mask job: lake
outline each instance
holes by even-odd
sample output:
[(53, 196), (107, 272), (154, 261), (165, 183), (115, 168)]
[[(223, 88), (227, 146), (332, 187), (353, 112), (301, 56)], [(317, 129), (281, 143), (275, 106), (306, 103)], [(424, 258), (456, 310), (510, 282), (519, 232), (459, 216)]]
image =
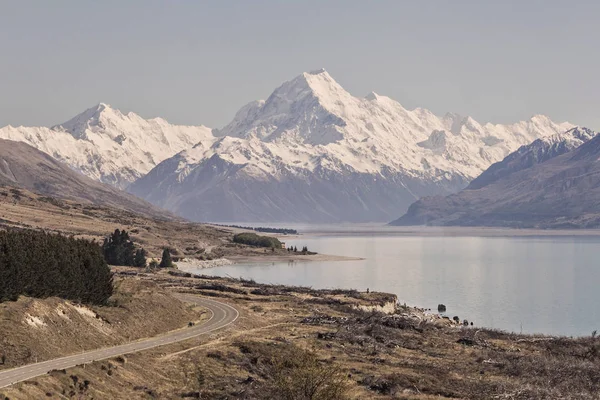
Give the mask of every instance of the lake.
[(447, 315), (467, 319), (476, 325), (517, 332), (574, 336), (589, 335), (600, 327), (600, 237), (590, 236), (438, 236), (434, 233), (422, 234), (398, 233), (393, 230), (366, 228), (355, 229), (347, 227), (323, 233), (323, 229), (299, 228), (305, 234), (286, 241), (287, 245), (304, 246), (321, 253), (365, 258), (359, 261), (272, 263), (253, 263), (219, 267), (202, 271), (213, 275), (252, 278), (259, 282), (309, 286), (316, 288), (352, 288), (397, 293), (400, 302), (436, 310), (439, 303), (447, 305)]

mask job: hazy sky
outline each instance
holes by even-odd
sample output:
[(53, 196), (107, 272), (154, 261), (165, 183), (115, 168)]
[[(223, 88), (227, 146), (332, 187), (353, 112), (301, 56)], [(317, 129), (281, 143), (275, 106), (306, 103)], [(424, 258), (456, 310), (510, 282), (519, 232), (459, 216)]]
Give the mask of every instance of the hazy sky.
[(324, 67), (345, 88), (358, 97), (373, 91), (395, 98), (407, 108), (425, 107), (440, 115), (448, 111), (471, 115), (481, 122), (511, 122), (540, 113), (600, 130), (600, 23), (600, 1), (440, 1), (250, 1), (56, 0), (50, 1), (0, 0), (0, 125), (52, 125), (64, 121), (99, 102), (106, 102), (123, 111), (134, 111), (145, 117), (161, 116), (174, 123), (223, 127), (246, 102), (267, 97), (275, 87), (304, 71)]

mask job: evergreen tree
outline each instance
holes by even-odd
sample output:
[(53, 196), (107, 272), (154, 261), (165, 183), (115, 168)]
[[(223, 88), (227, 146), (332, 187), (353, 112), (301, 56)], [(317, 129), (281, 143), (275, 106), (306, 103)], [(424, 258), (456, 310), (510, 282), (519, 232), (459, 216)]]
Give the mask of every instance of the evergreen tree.
[(139, 267), (146, 267), (147, 260), (146, 259), (146, 251), (143, 249), (138, 249), (135, 254), (134, 262), (134, 266)]
[(128, 232), (124, 230), (117, 229), (107, 238), (105, 238), (102, 248), (106, 262), (111, 265), (130, 266), (145, 266), (145, 250), (144, 253), (144, 262), (142, 265), (142, 254), (138, 254)]
[(43, 232), (27, 230), (9, 230), (0, 232), (0, 302), (8, 300), (16, 300), (20, 294), (40, 298), (56, 296), (86, 303), (104, 304), (113, 293), (112, 274), (97, 243), (60, 235), (53, 235)]
[(173, 264), (171, 258), (170, 252), (168, 248), (165, 248), (163, 251), (161, 261), (159, 265), (160, 268), (169, 268), (173, 267)]

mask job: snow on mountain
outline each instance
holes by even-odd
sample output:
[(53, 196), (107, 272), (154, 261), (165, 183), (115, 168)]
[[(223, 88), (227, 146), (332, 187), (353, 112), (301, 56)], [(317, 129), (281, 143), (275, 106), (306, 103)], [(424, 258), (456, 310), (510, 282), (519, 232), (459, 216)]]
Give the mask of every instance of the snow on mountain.
[(486, 170), (464, 190), (448, 196), (425, 197), (412, 204), (403, 216), (390, 224), (395, 225), (423, 225), (503, 226), (527, 228), (597, 228), (600, 224), (600, 214), (597, 209), (600, 196), (600, 170), (598, 162), (600, 151), (600, 138), (597, 133), (588, 129), (577, 127), (566, 132), (542, 138), (520, 148)]
[(538, 138), (564, 132), (574, 126), (568, 123), (555, 123), (545, 116), (537, 115), (528, 120), (509, 125), (481, 124), (470, 117), (450, 114), (440, 117), (423, 108), (408, 110), (392, 99), (373, 93), (363, 98), (354, 97), (342, 88), (324, 69), (302, 74), (280, 86), (264, 101), (256, 101), (244, 106), (226, 127), (213, 131), (218, 140), (205, 140), (165, 161), (128, 188), (131, 192), (191, 219), (218, 221), (379, 221), (390, 220), (405, 211), (409, 204), (423, 195), (447, 194), (460, 190), (485, 169), (519, 147)]
[[(248, 139), (255, 138), (270, 144), (268, 148), (275, 152), (290, 145), (298, 145), (296, 153), (330, 157), (358, 172), (378, 172), (384, 167), (397, 171), (402, 171), (412, 176), (426, 176), (437, 180), (447, 172), (472, 180), (493, 162), (500, 160), (511, 151), (540, 137), (566, 131), (574, 125), (566, 123), (557, 124), (544, 116), (534, 116), (529, 120), (510, 125), (480, 124), (470, 117), (448, 114), (441, 118), (424, 109), (407, 110), (399, 103), (387, 97), (372, 93), (365, 98), (356, 98), (349, 94), (323, 69), (309, 73), (305, 73), (282, 85), (265, 101), (252, 103), (241, 110), (230, 124), (221, 130), (215, 130), (215, 136), (230, 136)], [(307, 169), (315, 165), (306, 164)]]
[(572, 150), (595, 137), (597, 133), (585, 127), (575, 127), (565, 132), (541, 138), (534, 141), (530, 144), (522, 146), (516, 151), (509, 155), (501, 161), (496, 163), (491, 166), (469, 184), (468, 189), (479, 189), (515, 172), (522, 170), (543, 162)]
[(148, 172), (159, 163), (169, 157), (204, 140), (212, 140), (212, 134), (209, 128), (202, 126), (183, 126), (173, 125), (161, 118), (145, 119), (132, 112), (125, 114), (102, 103), (87, 110), (66, 122), (51, 128), (41, 127), (17, 127), (7, 126), (0, 129), (0, 138), (25, 142), (67, 164), (76, 170), (96, 180), (123, 188)]

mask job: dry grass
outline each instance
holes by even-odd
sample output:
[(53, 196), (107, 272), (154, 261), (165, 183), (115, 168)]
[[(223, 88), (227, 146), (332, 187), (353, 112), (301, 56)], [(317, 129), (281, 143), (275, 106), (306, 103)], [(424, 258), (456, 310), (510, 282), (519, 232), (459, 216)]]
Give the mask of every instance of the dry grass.
[[(422, 321), (418, 310), (403, 307), (401, 315), (388, 315), (358, 310), (356, 304), (375, 305), (386, 299), (385, 295), (359, 293), (352, 291), (320, 291), (311, 289), (264, 285), (249, 281), (222, 278), (173, 276), (166, 273), (144, 274), (125, 278), (151, 281), (170, 290), (210, 294), (237, 307), (242, 314), (235, 326), (212, 335), (127, 356), (127, 363), (114, 360), (71, 369), (62, 374), (44, 376), (27, 383), (18, 384), (3, 392), (12, 399), (38, 398), (50, 392), (50, 398), (170, 399), (174, 398), (249, 399), (285, 398), (306, 399), (312, 387), (323, 398), (376, 399), (431, 399), (450, 398), (473, 399), (597, 399), (600, 392), (600, 341), (594, 337), (575, 339), (526, 336), (454, 325), (446, 320)], [(326, 383), (319, 387), (317, 377), (322, 377)], [(74, 384), (71, 375), (77, 376), (78, 383)], [(329, 396), (327, 388), (338, 394)]]

